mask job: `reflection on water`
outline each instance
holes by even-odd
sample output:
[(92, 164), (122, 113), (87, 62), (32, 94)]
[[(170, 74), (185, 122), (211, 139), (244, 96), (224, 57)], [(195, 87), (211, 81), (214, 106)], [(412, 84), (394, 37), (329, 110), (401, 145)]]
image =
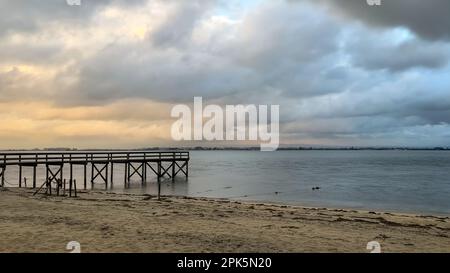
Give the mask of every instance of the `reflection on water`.
[[(181, 175), (173, 184), (171, 180), (164, 181), (162, 185), (162, 193), (179, 195), (229, 198), (287, 203), (313, 206), (336, 207), (444, 214), (450, 214), (450, 152), (440, 151), (282, 151), (266, 153), (257, 151), (195, 151), (191, 153), (189, 182)], [(114, 173), (114, 182), (112, 190), (118, 192), (149, 193), (153, 194), (157, 192), (156, 177), (149, 174), (149, 181), (142, 186), (139, 179), (132, 182), (129, 188), (124, 189), (123, 175), (124, 167), (116, 163)], [(82, 189), (83, 171), (82, 166), (73, 166), (77, 180), (78, 188)], [(10, 168), (7, 172), (7, 181), (11, 184), (17, 184), (17, 170)], [(45, 170), (41, 168), (38, 172), (39, 185), (43, 182)], [(24, 169), (24, 176), (31, 178), (31, 170)], [(96, 184), (95, 189), (104, 189), (104, 184)], [(311, 190), (315, 187), (320, 187), (320, 190)], [(68, 175), (68, 170), (63, 171)]]

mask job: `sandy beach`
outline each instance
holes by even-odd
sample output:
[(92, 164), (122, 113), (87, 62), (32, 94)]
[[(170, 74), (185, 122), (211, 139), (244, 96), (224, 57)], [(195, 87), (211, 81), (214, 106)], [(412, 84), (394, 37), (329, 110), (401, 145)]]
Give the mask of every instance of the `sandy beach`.
[(320, 208), (308, 208), (270, 204), (262, 204), (216, 199), (176, 197), (164, 197), (160, 202), (153, 196), (145, 195), (118, 194), (103, 192), (80, 192), (78, 198), (70, 198), (40, 195), (33, 196), (31, 190), (19, 189), (0, 189), (0, 252), (68, 252), (65, 245), (70, 241), (78, 241), (81, 245), (81, 252), (369, 252), (366, 248), (368, 242), (375, 241), (381, 243), (381, 252), (450, 252), (450, 217), (428, 216)]

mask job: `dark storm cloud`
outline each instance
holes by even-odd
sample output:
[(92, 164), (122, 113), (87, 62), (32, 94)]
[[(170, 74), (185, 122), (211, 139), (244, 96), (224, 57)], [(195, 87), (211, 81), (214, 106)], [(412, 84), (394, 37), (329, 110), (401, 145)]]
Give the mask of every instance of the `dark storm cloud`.
[[(409, 29), (421, 37), (430, 40), (450, 40), (450, 1), (446, 0), (381, 0), (382, 4), (379, 6), (369, 6), (365, 0), (315, 0), (312, 2), (318, 2), (326, 4), (332, 7), (335, 12), (345, 15), (345, 16), (359, 20), (371, 26), (391, 28), (401, 26)], [(294, 2), (303, 0), (291, 0)]]

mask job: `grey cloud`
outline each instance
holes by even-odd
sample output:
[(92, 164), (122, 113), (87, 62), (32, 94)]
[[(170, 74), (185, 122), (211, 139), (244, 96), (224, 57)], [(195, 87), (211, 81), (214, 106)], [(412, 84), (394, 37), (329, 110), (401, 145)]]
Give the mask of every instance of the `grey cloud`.
[(207, 0), (192, 0), (190, 1), (185, 1), (173, 2), (172, 5), (167, 5), (171, 10), (171, 14), (167, 20), (149, 37), (154, 45), (162, 47), (175, 47), (188, 43), (195, 25), (210, 8), (214, 6), (215, 1)]
[(53, 89), (48, 87), (48, 83), (43, 81), (38, 78), (34, 77), (22, 72), (19, 68), (14, 67), (8, 71), (2, 72), (0, 70), (0, 102), (11, 101), (31, 101), (37, 98), (36, 94), (38, 91), (39, 97), (46, 98), (50, 97), (52, 95)]
[(364, 117), (342, 118), (300, 120), (295, 123), (286, 124), (283, 126), (281, 139), (292, 139), (297, 143), (307, 144), (312, 140), (318, 141), (323, 144), (334, 146), (338, 145), (351, 146), (411, 146), (415, 147), (422, 146), (447, 146), (450, 129), (450, 125), (444, 123), (432, 125), (416, 117), (400, 118), (388, 116), (382, 116), (378, 117)]
[(100, 9), (110, 5), (137, 5), (145, 2), (148, 0), (82, 0), (81, 6), (69, 6), (65, 0), (48, 0), (44, 1), (38, 0), (0, 0), (0, 36), (16, 31), (25, 32), (33, 32), (37, 31), (48, 23), (55, 22), (65, 23), (69, 26), (82, 25), (86, 24)]
[(407, 28), (421, 37), (430, 40), (450, 40), (450, 1), (446, 0), (382, 0), (381, 6), (369, 6), (365, 0), (314, 0), (314, 2), (320, 2), (327, 5), (332, 8), (332, 12), (337, 12), (347, 17), (353, 18), (375, 27), (386, 27), (390, 28), (400, 26)]
[(448, 63), (448, 59), (450, 56), (450, 47), (448, 44), (436, 43), (425, 43), (417, 40), (404, 42), (398, 45), (387, 45), (373, 40), (369, 42), (358, 41), (356, 44), (351, 45), (348, 51), (352, 58), (354, 64), (370, 70), (383, 69), (390, 70), (394, 72), (401, 71), (413, 68), (420, 68), (435, 69), (443, 67)]
[(12, 62), (10, 63), (33, 64), (48, 64), (59, 59), (64, 59), (64, 57), (60, 54), (64, 51), (63, 47), (64, 45), (52, 43), (46, 44), (45, 45), (39, 44), (18, 43), (0, 42), (0, 58), (1, 62), (5, 63)]
[[(396, 120), (396, 127), (416, 125), (429, 125), (450, 124), (450, 100), (448, 94), (450, 87), (450, 81), (440, 78), (440, 76), (430, 76), (425, 78), (419, 78), (412, 73), (410, 76), (393, 79), (390, 83), (373, 86), (371, 89), (365, 90), (346, 92), (339, 94), (322, 97), (312, 98), (305, 100), (298, 104), (295, 112), (297, 115), (291, 118), (290, 122), (300, 119), (331, 119), (338, 118), (345, 119), (364, 118), (372, 121), (367, 123), (365, 127), (359, 126), (360, 131), (367, 131), (367, 128), (374, 128), (381, 129), (376, 126), (377, 121), (388, 118)], [(441, 72), (443, 76), (447, 72)]]
[[(161, 101), (191, 101), (193, 96), (201, 96), (211, 99), (232, 96), (244, 98), (251, 93), (270, 89), (279, 90), (284, 94), (292, 97), (313, 96), (320, 94), (341, 91), (331, 86), (335, 84), (345, 84), (345, 80), (338, 78), (346, 73), (343, 69), (337, 74), (337, 67), (333, 73), (333, 56), (338, 47), (337, 42), (340, 27), (330, 27), (331, 22), (322, 15), (310, 15), (311, 10), (302, 8), (293, 9), (286, 5), (278, 3), (268, 5), (248, 15), (238, 27), (236, 37), (216, 46), (204, 47), (192, 42), (190, 26), (182, 37), (182, 45), (178, 39), (159, 40), (161, 31), (167, 31), (167, 27), (160, 28), (156, 33), (157, 44), (152, 40), (131, 44), (112, 44), (88, 60), (79, 63), (79, 83), (68, 93), (77, 95), (82, 100), (110, 100), (126, 97), (144, 97)], [(193, 16), (189, 9), (179, 8), (175, 15), (180, 17)], [(179, 22), (185, 19), (172, 18), (172, 22)], [(204, 12), (194, 13), (200, 18)], [(163, 46), (167, 42), (174, 47)], [(193, 18), (189, 21), (194, 22), (199, 19)], [(302, 17), (306, 20), (295, 20)]]
[(261, 76), (261, 85), (275, 89), (283, 90), (283, 93), (289, 96), (306, 96), (317, 95), (329, 92), (336, 92), (336, 90), (330, 90), (320, 84), (329, 78), (321, 73), (335, 66), (332, 62), (339, 47), (338, 41), (341, 30), (339, 24), (329, 18), (323, 13), (308, 6), (293, 8), (287, 5), (272, 4), (265, 6), (249, 16), (244, 20), (242, 29), (238, 32), (238, 40), (226, 54), (232, 58), (238, 65), (246, 67), (254, 71)]
[(252, 73), (237, 67), (229, 66), (222, 60), (212, 56), (193, 53), (189, 54), (171, 54), (171, 51), (153, 49), (149, 55), (145, 47), (136, 46), (133, 52), (129, 52), (129, 48), (117, 45), (101, 52), (94, 58), (80, 64), (79, 79), (78, 83), (60, 97), (63, 101), (67, 96), (76, 95), (81, 103), (88, 101), (93, 103), (130, 97), (143, 97), (158, 101), (191, 101), (194, 96), (201, 96), (213, 98), (223, 96), (252, 85)]

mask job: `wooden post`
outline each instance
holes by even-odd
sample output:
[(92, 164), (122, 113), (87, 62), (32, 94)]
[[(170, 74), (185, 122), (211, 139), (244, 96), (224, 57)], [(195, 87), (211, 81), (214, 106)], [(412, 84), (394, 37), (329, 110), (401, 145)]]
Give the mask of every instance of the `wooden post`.
[(64, 154), (62, 154), (61, 170), (60, 173), (60, 182), (61, 184), (63, 180), (63, 176), (64, 162)]
[(5, 177), (5, 173), (6, 165), (5, 165), (3, 166), (2, 166), (0, 171), (1, 173), (0, 172), (1, 176), (1, 187), (4, 187), (5, 180), (4, 175)]
[[(69, 181), (72, 181), (73, 179), (73, 165), (74, 164), (70, 163), (70, 174)], [(64, 184), (64, 194), (65, 192), (65, 182)]]
[(19, 188), (23, 187), (22, 186), (22, 167), (20, 164), (19, 169)]
[(69, 180), (69, 197), (72, 197), (72, 185), (73, 181), (71, 180)]
[(36, 165), (34, 165), (33, 168), (33, 189), (36, 188)]
[(172, 156), (173, 156), (172, 167), (172, 182), (176, 181), (175, 180), (175, 159), (176, 161), (175, 157), (175, 153), (173, 153)]
[(1, 176), (1, 187), (4, 187), (5, 182), (5, 178), (6, 162), (6, 153), (3, 157), (3, 163), (4, 163), (2, 167), (1, 168), (0, 172)]
[(129, 163), (125, 163), (124, 166), (124, 186), (126, 189), (127, 185), (127, 164)]
[(94, 182), (94, 163), (95, 162), (91, 161), (91, 188), (93, 188)]
[(47, 185), (46, 193), (50, 190), (48, 189), (52, 186), (50, 186), (50, 182), (48, 180), (48, 154), (46, 154), (45, 157), (45, 163), (46, 171), (45, 182)]
[(144, 159), (142, 167), (143, 169), (143, 179), (146, 184), (147, 180), (147, 168), (146, 153), (144, 153)]
[(46, 194), (48, 191), (48, 165), (46, 165), (46, 177), (45, 181), (46, 187)]
[(108, 176), (109, 178), (108, 173), (109, 164), (107, 161), (106, 165), (105, 174), (105, 187), (107, 190), (108, 186)]
[(158, 200), (160, 200), (161, 188), (161, 161), (158, 161)]
[[(70, 154), (69, 157), (69, 162), (70, 166), (69, 173), (69, 184), (70, 182), (73, 178), (73, 167), (72, 158), (72, 154)], [(64, 195), (65, 195), (66, 187), (66, 181), (64, 178), (63, 194)]]
[(113, 182), (113, 172), (114, 164), (111, 160), (111, 171), (110, 184), (112, 188)]
[(128, 164), (127, 171), (127, 184), (130, 185), (130, 174), (131, 164), (130, 162), (126, 163)]
[(143, 186), (144, 182), (144, 174), (145, 176), (144, 171), (144, 164), (146, 163), (142, 163), (140, 167), (141, 169), (141, 183)]
[(74, 179), (73, 184), (74, 182), (73, 186), (74, 184), (74, 196), (77, 197), (77, 192), (76, 179)]
[(49, 180), (49, 165), (47, 165), (46, 168), (46, 177), (47, 193), (49, 193), (51, 196), (51, 182)]
[(144, 181), (146, 184), (147, 180), (147, 163), (145, 160), (143, 164), (144, 172)]
[(84, 188), (86, 191), (87, 187), (87, 160), (84, 165)]
[(63, 180), (63, 176), (64, 162), (64, 154), (62, 158), (63, 160), (61, 164), (61, 165), (60, 169), (61, 167), (60, 176), (60, 181), (59, 181), (62, 185)]
[(127, 164), (127, 184), (129, 187), (130, 181), (130, 166), (131, 168), (130, 164), (129, 159), (130, 161), (130, 156), (128, 152), (127, 154), (127, 162), (126, 160)]
[(25, 176), (24, 178), (24, 184), (26, 188), (27, 186), (27, 180)]
[(19, 155), (19, 188), (21, 188), (22, 184), (22, 170), (21, 159), (21, 155)]

